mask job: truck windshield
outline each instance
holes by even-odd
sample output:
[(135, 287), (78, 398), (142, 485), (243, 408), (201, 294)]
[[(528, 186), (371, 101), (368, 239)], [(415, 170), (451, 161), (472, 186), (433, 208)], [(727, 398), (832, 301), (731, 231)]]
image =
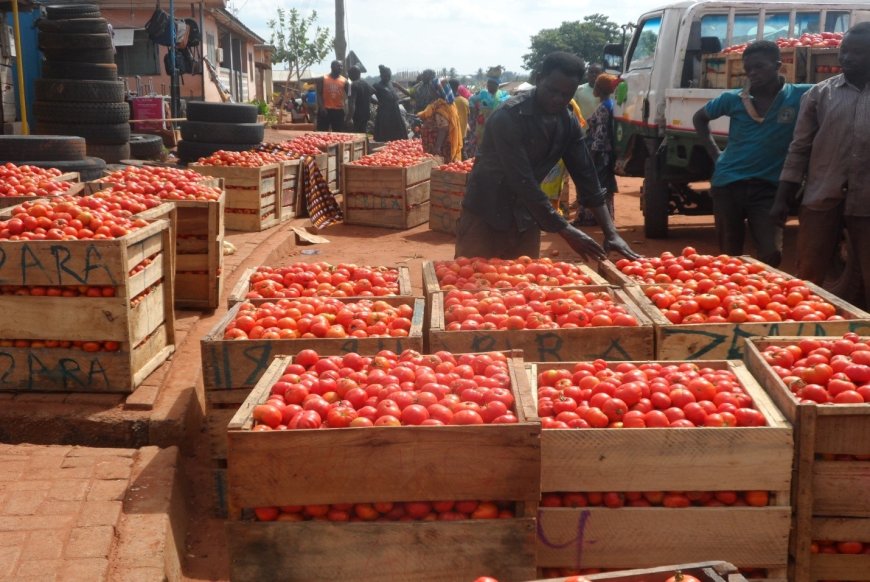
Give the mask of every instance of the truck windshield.
[(789, 35), (790, 15), (787, 13), (767, 13), (765, 16), (765, 21), (763, 33), (763, 39), (773, 41), (779, 38), (787, 38)]
[(661, 27), (661, 15), (648, 19), (641, 24), (636, 35), (635, 42), (629, 61), (628, 70), (633, 70), (647, 68), (651, 68), (653, 64), (656, 47)]
[(797, 37), (805, 33), (816, 33), (821, 32), (820, 27), (820, 16), (819, 12), (797, 12), (795, 19), (795, 27), (794, 36)]

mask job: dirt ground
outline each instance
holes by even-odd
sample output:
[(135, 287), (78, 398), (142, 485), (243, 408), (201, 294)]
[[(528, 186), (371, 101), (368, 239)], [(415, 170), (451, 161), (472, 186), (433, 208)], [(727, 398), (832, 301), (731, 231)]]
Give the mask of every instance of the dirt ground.
[[(421, 261), (453, 258), (454, 240), (452, 236), (431, 231), (425, 224), (410, 230), (403, 231), (340, 225), (325, 229), (319, 233), (329, 239), (329, 244), (298, 246), (289, 253), (284, 262), (306, 261), (349, 262), (377, 265), (407, 264), (410, 268), (415, 292), (422, 294)], [(199, 440), (187, 454), (185, 467), (191, 519), (187, 542), (184, 570), (185, 580), (228, 580), (228, 559), (222, 520), (214, 517), (214, 480), (209, 458), (206, 433), (202, 433)], [(655, 255), (667, 250), (677, 253), (685, 246), (692, 245), (701, 253), (718, 253), (712, 216), (690, 217), (671, 217), (670, 238), (663, 240), (646, 240), (643, 234), (643, 219), (640, 207), (640, 179), (620, 178), (615, 202), (617, 227), (627, 242), (640, 254)], [(552, 250), (557, 249), (561, 260), (577, 260), (576, 256), (558, 236), (545, 234), (542, 243), (542, 256), (549, 256)], [(796, 226), (793, 220), (786, 229), (784, 259), (781, 268), (793, 273)], [(600, 228), (584, 229), (600, 241)], [(300, 219), (292, 222), (292, 226), (307, 226), (309, 221)], [(191, 361), (189, 365), (200, 366), (200, 361)], [(745, 252), (751, 253), (752, 249), (749, 242)]]

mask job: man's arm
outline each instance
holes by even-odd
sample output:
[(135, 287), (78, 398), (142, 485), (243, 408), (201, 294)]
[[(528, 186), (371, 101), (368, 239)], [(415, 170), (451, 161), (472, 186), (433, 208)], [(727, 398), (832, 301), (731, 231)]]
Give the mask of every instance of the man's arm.
[(354, 92), (361, 90), (360, 86), (355, 89), (351, 86), (351, 92), (349, 97), (347, 100), (347, 107), (346, 122), (351, 122), (353, 118), (355, 110), (356, 100), (354, 96)]
[(801, 104), (791, 144), (782, 170), (774, 204), (770, 211), (770, 216), (775, 219), (778, 223), (783, 224), (787, 221), (789, 205), (795, 201), (808, 168), (812, 150), (813, 141), (819, 128), (818, 115), (818, 92), (811, 89), (801, 97)]
[(714, 164), (722, 153), (715, 141), (709, 127), (711, 119), (705, 107), (701, 107), (693, 116), (693, 124), (698, 135), (705, 148), (714, 162)]
[(318, 112), (322, 112), (325, 111), (323, 100), (323, 93), (324, 83), (322, 78), (320, 78), (315, 81), (316, 95), (316, 100)]

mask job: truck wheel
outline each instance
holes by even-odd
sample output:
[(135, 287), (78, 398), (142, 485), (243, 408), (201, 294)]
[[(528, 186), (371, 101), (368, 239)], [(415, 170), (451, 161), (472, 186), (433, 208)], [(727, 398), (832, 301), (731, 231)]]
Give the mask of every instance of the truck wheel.
[(131, 134), (129, 143), (131, 158), (139, 160), (158, 160), (162, 158), (164, 145), (162, 139), (159, 135), (141, 134)]
[(844, 300), (848, 302), (866, 309), (868, 305), (864, 305), (863, 282), (859, 266), (851, 250), (847, 231), (843, 229), (842, 236), (827, 276), (823, 284), (823, 288)]
[(645, 237), (653, 239), (668, 238), (668, 225), (670, 189), (667, 183), (659, 179), (658, 169), (654, 157), (648, 157), (645, 163), (645, 172), (643, 186), (643, 209)]

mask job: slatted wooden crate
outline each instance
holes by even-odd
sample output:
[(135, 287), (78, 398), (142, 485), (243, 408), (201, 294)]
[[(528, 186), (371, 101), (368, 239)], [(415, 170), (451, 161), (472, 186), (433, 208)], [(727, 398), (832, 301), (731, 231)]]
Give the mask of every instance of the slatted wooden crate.
[(771, 322), (673, 324), (665, 316), (643, 293), (639, 287), (626, 287), (625, 291), (640, 307), (653, 322), (655, 327), (656, 358), (664, 360), (699, 359), (740, 359), (744, 356), (745, 340), (752, 337), (776, 335), (795, 336), (841, 336), (846, 332), (870, 333), (870, 314), (846, 302), (817, 286), (807, 283), (812, 291), (837, 308), (837, 314), (843, 316), (845, 320), (833, 321), (813, 321), (805, 322), (793, 321)]
[(430, 172), (435, 162), (427, 159), (413, 166), (400, 168), (363, 166), (352, 164), (345, 166), (342, 179), (344, 222), (350, 224), (402, 229), (408, 229), (428, 221), (430, 204)]
[[(534, 543), (535, 515), (539, 496), (540, 428), (517, 388), (525, 381), (521, 359), (511, 363), (512, 390), (517, 398), (518, 424), (427, 427), (410, 426), (285, 431), (269, 433), (252, 431), (251, 408), (265, 399), (273, 382), (282, 374), (290, 358), (277, 358), (228, 426), (228, 494), (230, 510), (226, 526), (229, 543), (230, 575), (233, 579), (254, 579), (280, 570), (283, 580), (311, 581), (335, 576), (363, 581), (470, 580), (486, 572), (508, 582), (534, 578)], [(445, 500), (486, 499), (517, 502), (518, 512), (515, 518), (486, 520), (344, 523), (317, 521), (293, 522), (256, 522), (245, 518), (250, 507), (313, 504)]]
[(359, 159), (366, 155), (367, 155), (368, 136), (365, 134), (356, 134), (352, 142), (351, 141), (350, 156), (350, 161), (354, 161)]
[[(118, 351), (87, 351), (75, 348), (17, 347), (13, 344), (0, 347), (0, 360), (5, 371), (0, 378), (0, 391), (116, 392), (130, 393), (174, 352), (173, 270), (169, 220), (158, 220), (118, 239), (61, 241), (0, 241), (0, 254), (6, 259), (0, 263), (0, 284), (12, 286), (109, 286), (115, 289), (115, 297), (70, 297), (5, 295), (1, 297), (0, 336), (7, 340), (112, 341), (120, 343)], [(147, 260), (151, 262), (135, 274), (129, 273)]]
[(325, 177), (331, 190), (336, 191), (340, 186), (340, 170), (343, 160), (344, 143), (334, 143), (326, 146), (326, 150), (327, 160)]
[[(746, 361), (749, 368), (784, 414), (795, 425), (796, 443), (794, 495), (795, 513), (792, 547), (795, 568), (792, 579), (798, 582), (821, 580), (870, 580), (870, 554), (855, 555), (811, 554), (810, 548), (812, 541), (859, 541), (870, 544), (870, 495), (866, 494), (870, 485), (870, 404), (838, 405), (818, 405), (799, 402), (763, 358), (761, 352), (768, 346), (782, 346), (799, 343), (803, 337), (760, 337), (747, 340)], [(841, 455), (857, 456), (847, 460), (837, 459)]]
[[(736, 567), (728, 562), (715, 561), (713, 562), (703, 562), (676, 564), (651, 568), (626, 570), (586, 575), (582, 578), (592, 581), (621, 582), (665, 582), (673, 577), (677, 571), (685, 575), (694, 577), (702, 582), (746, 582), (744, 576), (740, 574)], [(537, 580), (531, 582), (570, 582), (571, 576), (561, 578), (549, 578), (545, 580)]]
[(286, 221), (292, 219), (296, 214), (297, 197), (299, 194), (301, 171), (301, 159), (280, 161), (281, 171), (281, 183), (280, 192), (281, 214), (280, 221)]
[(818, 83), (841, 73), (841, 67), (839, 61), (839, 48), (810, 48), (806, 50), (807, 57), (806, 67), (807, 73), (806, 82), (811, 83)]
[[(51, 179), (56, 182), (65, 182), (70, 183), (69, 189), (62, 193), (64, 195), (76, 196), (81, 194), (85, 188), (84, 184), (80, 183), (80, 176), (78, 172), (67, 172)], [(0, 196), (0, 209), (18, 205), (30, 201), (36, 200), (40, 196)]]
[(430, 322), (428, 337), (428, 351), (446, 350), (457, 353), (515, 349), (523, 350), (525, 359), (536, 361), (564, 361), (576, 359), (641, 360), (654, 358), (653, 330), (652, 323), (624, 292), (610, 287), (590, 287), (582, 288), (586, 291), (606, 291), (616, 303), (626, 305), (629, 311), (639, 322), (638, 327), (623, 327), (617, 326), (549, 329), (450, 331), (446, 329), (444, 309), (444, 292), (436, 292), (431, 295)]
[(177, 226), (175, 246), (176, 257), (175, 298), (176, 306), (198, 309), (214, 309), (218, 307), (223, 288), (224, 275), (223, 270), (224, 261), (223, 248), (225, 221), (224, 217), (225, 193), (216, 201), (175, 201), (177, 216)]
[[(256, 271), (256, 268), (252, 267), (245, 270), (233, 289), (231, 291), (228, 298), (228, 308), (247, 300), (254, 303), (269, 301), (268, 299), (245, 299), (251, 287), (250, 282), (252, 277)], [(400, 265), (395, 267), (398, 271), (398, 284), (399, 288), (396, 296), (411, 297), (413, 292), (410, 275), (410, 269), (406, 266)], [(359, 297), (347, 297), (346, 299), (354, 300), (363, 299), (377, 299), (377, 297), (357, 296)]]
[(429, 226), (431, 230), (455, 235), (461, 211), (461, 207), (464, 197), (469, 174), (465, 173), (445, 171), (432, 168), (431, 174)]
[[(548, 429), (542, 431), (541, 487), (543, 492), (744, 491), (764, 490), (774, 492), (772, 506), (764, 507), (613, 508), (601, 507), (569, 508), (542, 507), (539, 512), (538, 555), (539, 567), (592, 568), (648, 567), (665, 562), (690, 562), (716, 556), (745, 567), (767, 568), (785, 578), (791, 510), (790, 495), (793, 442), (792, 427), (740, 361), (702, 361), (699, 366), (732, 370), (767, 420), (768, 426), (728, 428)], [(532, 402), (537, 402), (536, 389), (538, 372), (550, 369), (573, 368), (573, 363), (540, 363), (531, 367)]]
[(251, 231), (255, 232), (264, 230), (278, 224), (282, 215), (282, 206), (280, 202), (281, 168), (279, 164), (275, 163), (254, 168), (223, 166), (206, 166), (192, 163), (189, 168), (205, 175), (224, 179), (225, 198), (225, 227), (228, 230)]
[[(622, 287), (637, 286), (643, 288), (651, 286), (656, 286), (671, 285), (680, 286), (684, 284), (683, 282), (678, 280), (668, 283), (646, 283), (622, 272), (613, 262), (608, 260), (598, 262), (598, 272), (608, 283)], [(735, 258), (737, 258), (748, 266), (754, 266), (761, 269), (766, 273), (786, 279), (796, 279), (793, 275), (770, 266), (750, 256), (743, 255)]]

